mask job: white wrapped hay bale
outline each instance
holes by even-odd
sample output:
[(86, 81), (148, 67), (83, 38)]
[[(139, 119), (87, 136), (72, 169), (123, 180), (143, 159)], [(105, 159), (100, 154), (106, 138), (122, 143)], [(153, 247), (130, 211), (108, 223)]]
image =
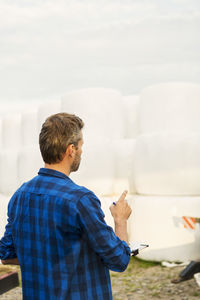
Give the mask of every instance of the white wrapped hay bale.
[(8, 196), (6, 196), (2, 194), (0, 194), (0, 216), (1, 214), (0, 221), (0, 238), (4, 235), (5, 229), (5, 227), (7, 223), (7, 209), (8, 203), (10, 199), (10, 197)]
[(161, 131), (176, 131), (180, 130), (185, 132), (200, 131), (200, 84), (180, 83), (163, 83), (146, 88), (141, 94), (140, 101), (140, 112), (139, 116), (140, 124), (140, 129), (141, 133), (149, 133)]
[(0, 151), (0, 193), (7, 195), (14, 193), (16, 189), (17, 189), (19, 184), (18, 177), (18, 153), (17, 151), (13, 149), (14, 150)]
[(97, 138), (102, 137), (115, 138), (119, 138), (124, 136), (123, 112), (122, 111), (122, 99), (121, 95), (118, 91), (110, 89), (96, 88), (92, 88), (88, 89), (84, 89), (66, 94), (62, 99), (62, 110), (68, 113), (75, 114), (81, 118), (82, 118), (85, 124), (85, 135), (90, 136)]
[(40, 105), (38, 109), (38, 124), (39, 132), (40, 132), (42, 125), (45, 121), (48, 116), (58, 113), (62, 112), (61, 111), (61, 101), (59, 100), (55, 101), (48, 101)]
[[(132, 206), (131, 225), (129, 234), (130, 238), (130, 242), (139, 241), (149, 244), (149, 248), (141, 251), (139, 257), (148, 260), (152, 260), (159, 261), (163, 260), (172, 261), (186, 261), (199, 259), (200, 247), (200, 224), (195, 222), (195, 218), (199, 218), (200, 214), (200, 197), (190, 197), (144, 196), (134, 195), (132, 197), (131, 208)], [(183, 217), (186, 217), (190, 226), (185, 222)]]
[(22, 115), (21, 125), (22, 131), (22, 146), (31, 146), (36, 145), (38, 144), (39, 136), (39, 132), (38, 123), (37, 119), (38, 119), (37, 109), (33, 110), (24, 112)]
[(116, 194), (120, 195), (124, 190), (128, 190), (128, 192), (133, 194), (136, 192), (135, 188), (134, 177), (133, 166), (134, 162), (135, 144), (135, 139), (118, 139), (113, 141), (113, 153), (115, 160), (115, 171), (114, 190), (114, 194)]
[(22, 149), (21, 150), (19, 154), (18, 169), (19, 183), (20, 185), (25, 182), (31, 179), (35, 176), (36, 176), (40, 168), (44, 166), (44, 162), (43, 161), (40, 153), (39, 146), (34, 146), (36, 147), (25, 147)]
[(124, 96), (122, 99), (123, 108), (124, 112), (124, 120), (125, 134), (125, 138), (132, 139), (130, 138), (135, 138), (139, 133), (139, 100), (140, 100), (138, 95), (131, 95), (129, 96)]
[(2, 147), (5, 149), (15, 149), (20, 147), (21, 145), (21, 114), (19, 113), (7, 114), (2, 118)]
[(101, 207), (105, 215), (105, 220), (107, 224), (113, 228), (114, 231), (114, 220), (111, 214), (110, 209), (109, 209), (113, 202), (117, 200), (116, 197), (100, 197)]
[(200, 172), (200, 134), (196, 133), (191, 134), (185, 133), (186, 134), (174, 133), (153, 133), (155, 134), (141, 135), (136, 140), (134, 160), (133, 168), (134, 166), (135, 185), (137, 193), (149, 195), (200, 195), (200, 186), (199, 182)]
[(0, 148), (1, 150), (3, 146), (2, 145), (2, 137), (3, 139), (2, 134), (2, 118), (0, 115)]
[(83, 151), (81, 163), (78, 172), (71, 172), (70, 176), (74, 182), (82, 186), (84, 186), (91, 190), (99, 196), (104, 195), (112, 195), (113, 191), (114, 177), (114, 159), (112, 146), (110, 140), (105, 138), (103, 139), (95, 139), (97, 140), (89, 139), (90, 140), (85, 139), (85, 142), (83, 146)]

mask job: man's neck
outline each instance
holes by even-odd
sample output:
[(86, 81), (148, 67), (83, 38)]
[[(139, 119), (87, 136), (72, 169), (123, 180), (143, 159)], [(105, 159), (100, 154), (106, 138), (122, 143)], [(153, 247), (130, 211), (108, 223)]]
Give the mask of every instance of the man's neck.
[(70, 175), (70, 168), (65, 166), (61, 163), (55, 164), (49, 164), (45, 163), (45, 168), (46, 168), (58, 171), (59, 172), (63, 173), (68, 176)]

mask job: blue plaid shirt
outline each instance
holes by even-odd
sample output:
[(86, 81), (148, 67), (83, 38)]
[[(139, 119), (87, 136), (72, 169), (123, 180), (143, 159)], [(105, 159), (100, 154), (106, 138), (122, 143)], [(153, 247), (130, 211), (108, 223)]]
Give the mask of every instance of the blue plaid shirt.
[(125, 270), (130, 260), (130, 249), (127, 244), (116, 236), (112, 228), (107, 225), (104, 220), (104, 214), (101, 209), (100, 201), (93, 193), (84, 187), (78, 186), (67, 176), (60, 172), (45, 168), (41, 168), (37, 176), (20, 187), (12, 197), (8, 206), (8, 222), (4, 236), (0, 242), (0, 259), (18, 258), (22, 273), (23, 300), (30, 300), (99, 300), (112, 299), (109, 269), (120, 272)]

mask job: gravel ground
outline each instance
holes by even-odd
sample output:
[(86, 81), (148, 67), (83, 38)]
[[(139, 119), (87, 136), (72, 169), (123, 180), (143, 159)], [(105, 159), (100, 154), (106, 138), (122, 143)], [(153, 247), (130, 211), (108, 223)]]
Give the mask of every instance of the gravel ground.
[(174, 300), (185, 300), (200, 299), (200, 288), (196, 283), (195, 279), (193, 279), (176, 284), (171, 284), (171, 279), (177, 278), (180, 272), (184, 267), (167, 268), (163, 267), (159, 264), (149, 262), (145, 262), (137, 259), (136, 258), (132, 258), (128, 268), (124, 273), (117, 273), (111, 272), (112, 285), (113, 291), (113, 296), (114, 300), (149, 300), (153, 299)]
[[(113, 292), (113, 300), (150, 300), (154, 299), (173, 300), (187, 300), (200, 299), (200, 289), (194, 279), (189, 280), (178, 284), (172, 284), (171, 279), (177, 278), (179, 273), (184, 267), (167, 268), (163, 267), (159, 264), (152, 263), (139, 260), (135, 258), (131, 258), (131, 261), (127, 270), (123, 273), (119, 273), (111, 272), (111, 276)], [(0, 296), (0, 300), (22, 300), (21, 290), (20, 286)], [(0, 274), (4, 273), (10, 270), (16, 269), (16, 266), (9, 267), (0, 265)], [(90, 300), (96, 300), (94, 299), (87, 299)]]
[(18, 288), (15, 288), (6, 293), (5, 293), (2, 295), (0, 295), (0, 299), (3, 300), (22, 300), (22, 291), (21, 287), (16, 287)]

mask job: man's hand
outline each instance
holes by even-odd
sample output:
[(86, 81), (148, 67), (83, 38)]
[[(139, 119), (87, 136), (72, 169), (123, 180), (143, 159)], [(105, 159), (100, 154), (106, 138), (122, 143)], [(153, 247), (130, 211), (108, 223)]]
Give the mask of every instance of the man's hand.
[(127, 191), (124, 191), (117, 202), (116, 203), (111, 205), (110, 208), (111, 213), (114, 219), (115, 225), (115, 233), (120, 239), (125, 241), (128, 243), (127, 224), (127, 220), (129, 217), (132, 211), (130, 207), (125, 199), (126, 195), (127, 195)]
[(110, 210), (115, 222), (115, 223), (119, 223), (126, 222), (130, 215), (132, 211), (130, 207), (125, 199), (127, 194), (127, 191), (124, 191), (115, 205), (113, 203), (110, 207)]

